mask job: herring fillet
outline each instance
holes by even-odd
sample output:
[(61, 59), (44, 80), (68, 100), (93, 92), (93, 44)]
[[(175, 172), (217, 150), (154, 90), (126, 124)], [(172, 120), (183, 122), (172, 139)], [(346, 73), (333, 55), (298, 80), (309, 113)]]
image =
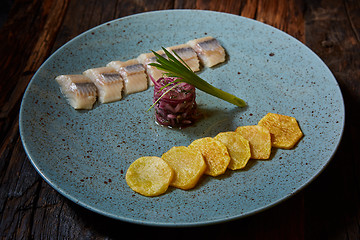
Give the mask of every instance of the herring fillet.
[(165, 49), (169, 51), (169, 52), (173, 54), (173, 50), (182, 60), (184, 60), (187, 65), (191, 68), (191, 70), (195, 72), (200, 70), (200, 65), (198, 57), (196, 53), (192, 47), (190, 45), (186, 44), (179, 44), (181, 45), (172, 46)]
[(70, 105), (75, 109), (92, 109), (97, 97), (97, 88), (91, 80), (85, 76), (80, 74), (75, 74), (73, 75), (60, 75), (55, 78), (60, 86), (61, 91)]
[(146, 90), (148, 88), (148, 84), (147, 75), (146, 75), (144, 66), (136, 59), (132, 59), (124, 62), (120, 61), (113, 61), (107, 64), (107, 67), (111, 67), (117, 71), (122, 77), (124, 81), (124, 94), (128, 95), (134, 93)]
[(101, 67), (89, 69), (83, 72), (84, 75), (91, 79), (96, 86), (98, 90), (99, 101), (102, 103), (107, 103), (117, 101), (122, 99), (122, 92), (124, 85), (123, 80), (120, 74), (114, 69), (110, 67)]
[[(157, 57), (151, 52), (152, 53), (146, 53), (140, 54), (137, 58), (138, 61), (145, 67), (148, 78), (149, 85), (152, 86), (154, 85), (150, 77), (150, 76), (157, 80), (162, 77), (165, 72), (156, 68), (156, 67), (148, 65), (151, 63), (155, 63), (157, 61)], [(157, 53), (165, 57), (166, 57), (166, 55), (163, 50), (160, 50), (155, 53)]]
[[(115, 102), (122, 99), (122, 94), (126, 95), (146, 90), (150, 86), (154, 86), (151, 77), (156, 80), (164, 76), (165, 71), (149, 65), (151, 63), (156, 63), (157, 59), (153, 52), (141, 54), (136, 58), (125, 61), (111, 61), (106, 66), (102, 67), (88, 69), (81, 74), (77, 74), (61, 75), (56, 77), (62, 91), (70, 105), (77, 109), (91, 109), (98, 98), (101, 103)], [(224, 49), (214, 37), (208, 36), (191, 40), (186, 43), (168, 47), (165, 49), (171, 53), (175, 52), (175, 57), (179, 56), (194, 72), (199, 71), (201, 67), (200, 63), (206, 67), (211, 67), (225, 61), (226, 53)], [(166, 58), (168, 58), (163, 50), (155, 52)]]
[(225, 61), (225, 51), (224, 49), (217, 40), (216, 38), (209, 36), (201, 38), (200, 38), (188, 41), (187, 44), (189, 44), (195, 51), (197, 53), (202, 64), (207, 67), (212, 67), (220, 63)]

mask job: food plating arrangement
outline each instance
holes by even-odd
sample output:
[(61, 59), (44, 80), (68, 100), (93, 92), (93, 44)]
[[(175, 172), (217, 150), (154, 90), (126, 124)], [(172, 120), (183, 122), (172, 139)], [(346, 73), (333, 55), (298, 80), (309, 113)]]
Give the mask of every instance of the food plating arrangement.
[[(70, 105), (76, 109), (91, 109), (98, 97), (99, 103), (106, 103), (121, 100), (122, 96), (146, 90), (150, 86), (154, 86), (153, 104), (149, 110), (154, 107), (156, 120), (160, 125), (179, 128), (190, 126), (197, 119), (196, 88), (240, 107), (246, 106), (245, 102), (237, 97), (214, 87), (193, 72), (200, 70), (200, 63), (206, 67), (212, 67), (225, 61), (226, 57), (225, 50), (215, 38), (209, 36), (190, 41), (186, 44), (165, 48), (156, 52), (142, 54), (136, 59), (132, 59), (125, 62), (113, 61), (102, 67), (85, 70), (82, 75), (60, 75), (56, 79), (60, 86)], [(206, 137), (195, 140), (188, 146), (174, 146), (160, 157), (152, 156), (140, 157), (131, 164), (126, 173), (126, 181), (129, 187), (136, 192), (145, 196), (157, 196), (166, 192), (169, 186), (186, 190), (194, 188), (203, 174), (215, 177), (224, 173), (228, 168), (232, 170), (244, 169), (250, 159), (269, 159), (272, 147), (287, 149), (291, 149), (303, 136), (296, 119), (292, 117), (268, 112), (256, 125), (246, 126), (240, 126), (233, 132), (220, 132), (214, 138)]]

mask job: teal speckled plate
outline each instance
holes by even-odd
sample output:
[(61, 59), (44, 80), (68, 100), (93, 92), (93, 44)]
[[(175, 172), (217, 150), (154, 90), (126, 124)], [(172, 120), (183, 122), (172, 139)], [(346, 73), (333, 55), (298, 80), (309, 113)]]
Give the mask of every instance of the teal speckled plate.
[[(268, 208), (292, 196), (314, 179), (326, 166), (335, 152), (342, 136), (344, 124), (344, 104), (338, 84), (326, 65), (310, 50), (296, 39), (268, 25), (242, 17), (218, 12), (191, 10), (168, 10), (134, 15), (109, 22), (92, 29), (78, 36), (56, 51), (39, 69), (31, 81), (24, 95), (20, 112), (20, 132), (25, 150), (30, 160), (38, 172), (49, 184), (63, 195), (84, 207), (106, 216), (134, 223), (162, 226), (192, 226), (222, 222), (247, 216)], [(156, 125), (152, 112), (146, 112), (152, 101), (152, 88), (140, 93), (130, 95), (117, 102), (106, 104), (96, 104), (93, 110), (74, 110), (67, 103), (54, 79), (57, 75), (82, 73), (86, 69), (103, 66), (113, 60), (126, 60), (137, 57), (141, 53), (183, 43), (207, 35), (215, 36), (227, 51), (228, 61), (211, 69), (205, 68), (198, 74), (212, 84), (246, 100), (248, 107), (241, 109), (198, 91), (197, 104), (206, 117), (193, 126), (182, 130), (170, 129)], [(171, 188), (163, 195), (151, 198), (142, 196), (132, 191), (125, 182), (125, 176), (128, 166), (139, 157), (149, 155), (160, 156), (173, 146), (188, 145), (195, 139), (207, 136), (214, 136), (221, 131), (232, 131), (241, 125), (254, 125), (268, 112), (290, 115), (297, 119), (304, 134), (303, 138), (293, 150), (273, 150), (271, 160), (251, 160), (245, 170), (233, 171), (228, 170), (224, 175), (214, 178), (205, 175), (194, 189), (187, 191)]]

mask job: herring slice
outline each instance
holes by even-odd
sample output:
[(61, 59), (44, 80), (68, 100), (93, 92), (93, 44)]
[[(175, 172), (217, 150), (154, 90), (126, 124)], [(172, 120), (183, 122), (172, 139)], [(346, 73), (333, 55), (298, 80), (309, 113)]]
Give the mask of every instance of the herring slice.
[[(160, 70), (155, 67), (148, 65), (151, 63), (157, 62), (156, 61), (156, 57), (152, 52), (150, 53), (144, 53), (138, 56), (137, 59), (145, 68), (148, 76), (148, 81), (150, 86), (153, 86), (154, 84), (151, 79), (150, 76), (154, 78), (155, 81), (164, 76), (163, 75), (164, 71)], [(158, 50), (157, 53), (165, 57), (166, 57), (166, 55), (163, 50)]]
[(200, 70), (200, 66), (198, 57), (196, 53), (192, 47), (190, 45), (186, 44), (180, 44), (182, 45), (172, 46), (165, 49), (167, 50), (171, 53), (174, 51), (181, 59), (185, 61), (185, 62), (191, 69), (191, 70), (195, 72)]
[(107, 67), (111, 67), (113, 68), (118, 72), (119, 72), (122, 77), (124, 81), (124, 94), (129, 94), (138, 92), (146, 90), (148, 86), (148, 82), (146, 72), (145, 74), (145, 69), (141, 63), (136, 59), (132, 59), (125, 62), (119, 61), (113, 61), (107, 64)]
[(71, 106), (75, 109), (92, 109), (97, 97), (97, 89), (90, 79), (84, 76), (79, 74), (73, 75), (61, 75), (56, 77), (56, 80), (60, 86), (61, 91), (64, 95)]
[(202, 64), (207, 67), (211, 67), (225, 61), (225, 50), (215, 38), (210, 36), (206, 36), (208, 37), (205, 37), (188, 41), (188, 43), (195, 51), (198, 55)]
[(122, 96), (122, 92), (124, 84), (123, 85), (123, 80), (120, 74), (114, 69), (110, 67), (101, 67), (97, 68), (89, 69), (83, 72), (84, 75), (91, 79), (96, 86), (98, 90), (99, 101), (102, 103), (106, 103), (121, 100)]

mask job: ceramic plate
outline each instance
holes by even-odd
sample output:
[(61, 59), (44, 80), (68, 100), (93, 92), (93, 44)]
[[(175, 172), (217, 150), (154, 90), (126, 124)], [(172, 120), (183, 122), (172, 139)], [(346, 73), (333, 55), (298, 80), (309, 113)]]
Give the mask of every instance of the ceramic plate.
[[(342, 96), (337, 82), (327, 67), (312, 51), (292, 37), (268, 25), (242, 17), (218, 12), (190, 10), (169, 10), (139, 14), (115, 20), (92, 29), (78, 36), (56, 51), (40, 68), (34, 76), (25, 92), (20, 111), (20, 132), (26, 153), (39, 174), (54, 188), (69, 199), (91, 210), (109, 217), (135, 223), (162, 226), (190, 226), (217, 223), (248, 216), (268, 208), (293, 195), (314, 179), (326, 166), (336, 150), (342, 135), (344, 124), (344, 108)], [(182, 130), (165, 128), (157, 125), (154, 120), (153, 112), (145, 112), (152, 104), (153, 89), (127, 96), (123, 100), (107, 104), (96, 104), (93, 110), (75, 110), (67, 104), (54, 78), (62, 74), (80, 74), (86, 69), (104, 66), (111, 61), (132, 59), (145, 52), (183, 43), (203, 36), (212, 36), (218, 39), (227, 52), (227, 61), (213, 68), (203, 68), (199, 75), (215, 86), (238, 96), (248, 103), (248, 108), (239, 108), (198, 91), (197, 102), (205, 117), (192, 126)], [(270, 160), (251, 160), (245, 170), (229, 171), (217, 178), (204, 176), (193, 190), (186, 191), (170, 187), (166, 194), (157, 197), (144, 197), (132, 191), (126, 184), (125, 175), (130, 163), (142, 156), (160, 156), (173, 146), (189, 145), (193, 140), (207, 136), (213, 137), (220, 132), (231, 131), (242, 125), (254, 125), (269, 112), (277, 113), (296, 117), (305, 136), (293, 150), (273, 150)]]

